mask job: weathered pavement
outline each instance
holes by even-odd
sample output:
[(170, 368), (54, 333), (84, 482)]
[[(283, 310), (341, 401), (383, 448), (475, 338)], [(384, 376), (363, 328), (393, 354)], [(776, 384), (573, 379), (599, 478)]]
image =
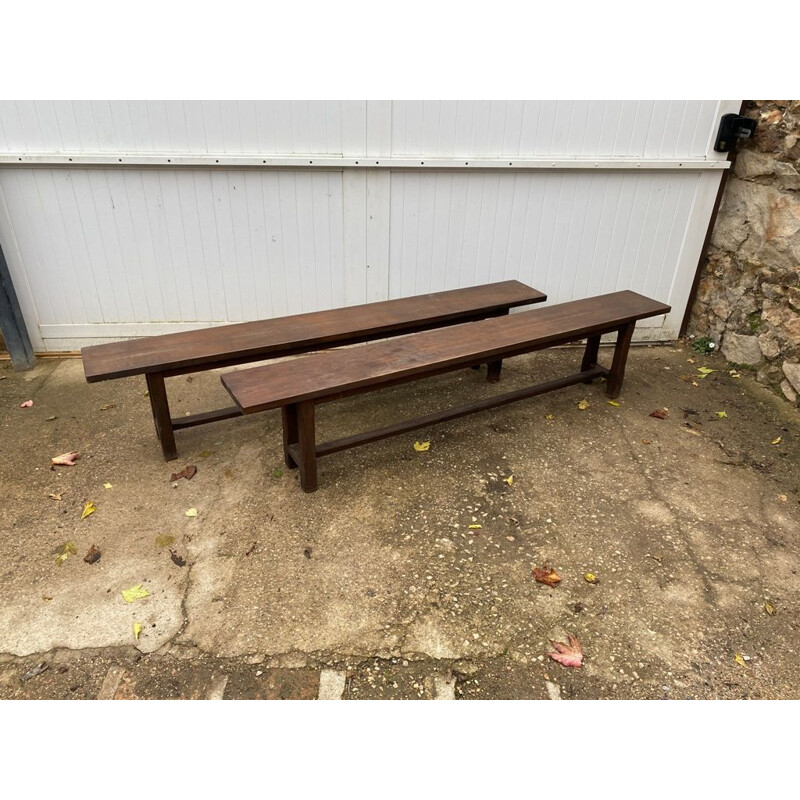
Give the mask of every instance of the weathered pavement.
[[(608, 404), (600, 385), (580, 386), (321, 459), (319, 492), (306, 496), (282, 463), (279, 415), (272, 412), (178, 432), (179, 461), (165, 464), (153, 434), (143, 379), (86, 385), (79, 360), (45, 360), (28, 374), (0, 368), (0, 484), (3, 500), (0, 582), (0, 698), (555, 698), (800, 698), (798, 647), (800, 480), (797, 412), (743, 372), (735, 379), (721, 356), (700, 356), (680, 347), (634, 348), (619, 407)], [(508, 361), (497, 387), (470, 370), (323, 406), (318, 414), (321, 437), (328, 438), (520, 386), (570, 370), (581, 354), (572, 348)], [(174, 415), (228, 404), (217, 372), (169, 380)], [(549, 640), (577, 635), (586, 656), (582, 669), (565, 668), (548, 658)], [(553, 566), (564, 580), (554, 589), (532, 580), (532, 566)], [(50, 457), (75, 449), (82, 454), (75, 466), (50, 468)], [(127, 604), (120, 593), (140, 583), (149, 596)], [(57, 566), (54, 550), (68, 541), (78, 550)], [(170, 482), (170, 474), (196, 464), (195, 478)], [(92, 565), (82, 559), (93, 544), (103, 555)], [(429, 452), (415, 452), (414, 439), (431, 441)], [(670, 410), (664, 421), (648, 415), (662, 406)], [(80, 514), (89, 500), (98, 508), (82, 521)], [(701, 379), (698, 366), (717, 370)]]

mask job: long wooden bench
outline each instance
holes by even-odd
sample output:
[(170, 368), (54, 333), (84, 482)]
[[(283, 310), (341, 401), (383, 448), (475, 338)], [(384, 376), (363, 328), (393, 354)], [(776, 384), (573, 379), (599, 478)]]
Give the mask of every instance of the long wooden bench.
[[(485, 285), (280, 318), (236, 324), (85, 347), (81, 350), (86, 381), (92, 382), (145, 374), (156, 432), (166, 461), (178, 458), (174, 431), (241, 415), (242, 411), (237, 406), (175, 418), (171, 418), (165, 383), (167, 377), (293, 355), (443, 327), (508, 314), (511, 308), (547, 300), (545, 294), (514, 280)], [(488, 380), (499, 379), (500, 362), (489, 363)]]
[[(605, 376), (608, 396), (614, 398), (620, 394), (630, 342), (637, 320), (670, 312), (670, 307), (629, 290), (610, 294), (380, 342), (361, 347), (310, 355), (296, 360), (251, 368), (222, 376), (222, 383), (244, 414), (282, 408), (284, 460), (289, 468), (299, 467), (301, 488), (308, 493), (317, 489), (317, 458), (342, 450), (582, 382)], [(579, 372), (502, 395), (318, 445), (315, 436), (315, 406), (320, 403), (483, 363), (497, 363), (506, 358), (587, 338), (587, 342)], [(610, 369), (597, 363), (600, 336), (617, 331), (617, 339)]]

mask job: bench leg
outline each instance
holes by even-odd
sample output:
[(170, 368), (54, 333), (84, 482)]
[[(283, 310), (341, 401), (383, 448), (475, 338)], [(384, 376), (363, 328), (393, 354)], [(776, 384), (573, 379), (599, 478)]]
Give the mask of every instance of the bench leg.
[(298, 468), (300, 473), (300, 484), (303, 492), (312, 492), (317, 490), (317, 459), (315, 435), (315, 408), (313, 400), (301, 403), (288, 405), (282, 408), (283, 426), (284, 456), (286, 465), (290, 468)]
[[(581, 366), (581, 371), (585, 371), (597, 365), (600, 340), (600, 335), (589, 337), (587, 340), (586, 347)], [(583, 381), (587, 384), (592, 383), (592, 380)]]
[(627, 358), (631, 341), (635, 326), (635, 322), (626, 325), (619, 329), (613, 357), (612, 366), (607, 381), (607, 388), (606, 392), (609, 398), (613, 399), (619, 396), (623, 382)]
[(162, 451), (166, 462), (177, 458), (177, 452), (163, 374), (147, 373), (146, 380), (151, 407), (157, 436), (161, 444)]
[(489, 362), (487, 365), (487, 382), (494, 383), (499, 382), (502, 368), (502, 359), (497, 361)]
[[(487, 382), (496, 383), (500, 381), (500, 378), (502, 366), (502, 360), (487, 362)], [(502, 312), (492, 316), (506, 316), (509, 314), (509, 310), (507, 309)]]
[(296, 469), (298, 466), (290, 452), (289, 446), (298, 443), (298, 428), (297, 405), (294, 404), (282, 407), (283, 440), (284, 460), (286, 466), (290, 469)]
[(317, 464), (315, 434), (315, 406), (313, 401), (308, 401), (297, 404), (298, 435), (300, 483), (303, 491), (309, 493), (317, 490)]

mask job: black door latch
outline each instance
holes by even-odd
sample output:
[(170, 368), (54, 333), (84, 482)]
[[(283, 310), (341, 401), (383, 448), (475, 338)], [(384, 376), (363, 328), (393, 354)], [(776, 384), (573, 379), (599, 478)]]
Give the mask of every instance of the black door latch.
[(732, 149), (737, 139), (745, 139), (753, 137), (756, 127), (756, 120), (734, 113), (730, 113), (722, 116), (716, 140), (713, 149), (718, 152), (725, 152)]

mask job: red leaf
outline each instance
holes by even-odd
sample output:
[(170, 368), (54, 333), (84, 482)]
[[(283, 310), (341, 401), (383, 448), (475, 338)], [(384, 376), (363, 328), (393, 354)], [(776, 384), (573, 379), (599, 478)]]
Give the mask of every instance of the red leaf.
[(556, 586), (561, 581), (561, 577), (551, 568), (546, 566), (542, 568), (535, 567), (533, 571), (534, 578), (538, 582), (544, 583), (552, 587)]
[(192, 465), (184, 467), (184, 469), (177, 473), (173, 473), (170, 480), (173, 482), (181, 478), (185, 478), (189, 480), (194, 477), (197, 471), (196, 466)]
[(51, 464), (56, 465), (73, 466), (79, 457), (79, 452), (70, 452), (62, 454), (51, 459)]
[(564, 666), (578, 668), (582, 666), (583, 654), (579, 640), (571, 634), (567, 634), (569, 643), (550, 641), (556, 651), (547, 652), (547, 655)]
[(658, 409), (652, 412), (649, 416), (660, 419), (667, 419), (669, 415), (667, 409), (661, 408), (663, 409)]

